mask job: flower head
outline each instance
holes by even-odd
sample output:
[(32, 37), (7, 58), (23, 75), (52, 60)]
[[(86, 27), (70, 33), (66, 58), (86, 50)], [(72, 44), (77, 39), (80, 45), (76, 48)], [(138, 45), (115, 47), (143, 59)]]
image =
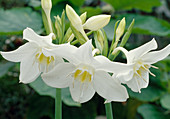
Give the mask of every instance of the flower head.
[(131, 70), (131, 71), (118, 74), (113, 75), (113, 77), (115, 77), (119, 78), (121, 82), (126, 84), (135, 92), (140, 92), (141, 87), (142, 88), (146, 88), (148, 86), (149, 82), (149, 74), (155, 76), (152, 72), (151, 73), (149, 69), (150, 67), (154, 68), (158, 68), (150, 64), (153, 64), (163, 59), (169, 55), (170, 53), (170, 45), (167, 46), (161, 50), (157, 51), (150, 51), (157, 48), (157, 44), (155, 40), (156, 39), (152, 39), (151, 41), (137, 48), (130, 51), (128, 51), (125, 49), (121, 47), (116, 48), (114, 51), (115, 52), (117, 52), (119, 50), (123, 51), (123, 52), (126, 56), (127, 60), (127, 64), (134, 64), (133, 70)]
[[(126, 71), (130, 69), (130, 66), (125, 64), (112, 62), (110, 60), (103, 56), (94, 56), (93, 57), (91, 39), (84, 44), (78, 48), (77, 47), (73, 47), (68, 50), (62, 49), (66, 51), (66, 52), (61, 54), (60, 52), (57, 52), (57, 50), (53, 50), (53, 52), (69, 61), (69, 63), (61, 63), (54, 68), (54, 69), (49, 72), (42, 75), (44, 82), (50, 86), (58, 88), (62, 88), (69, 87), (70, 89), (71, 95), (74, 100), (81, 103), (85, 102), (91, 99), (95, 93), (96, 92), (101, 96), (108, 100), (108, 102), (111, 101), (124, 101), (128, 98), (128, 94), (125, 87), (115, 80), (111, 79), (113, 78), (106, 72), (118, 73), (122, 71)], [(68, 53), (71, 51), (73, 53)], [(68, 55), (63, 55), (66, 54)]]
[(40, 36), (35, 33), (31, 28), (26, 28), (23, 32), (23, 39), (25, 39), (30, 42), (25, 43), (24, 45), (13, 51), (7, 52), (1, 52), (1, 55), (6, 59), (13, 62), (21, 62), (20, 67), (20, 74), (19, 78), (20, 82), (27, 83), (29, 83), (33, 81), (39, 76), (41, 72), (46, 72), (53, 68), (57, 63), (63, 62), (63, 59), (52, 54), (48, 55), (48, 56), (43, 53), (44, 49), (46, 49), (46, 50), (55, 48), (60, 46), (52, 44), (52, 39), (53, 33), (52, 33), (47, 36)]

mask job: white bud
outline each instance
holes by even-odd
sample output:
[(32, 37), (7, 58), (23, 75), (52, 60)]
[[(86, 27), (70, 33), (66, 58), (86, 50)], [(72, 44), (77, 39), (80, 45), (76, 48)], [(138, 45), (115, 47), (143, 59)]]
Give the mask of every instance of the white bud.
[(126, 25), (125, 16), (120, 22), (117, 29), (116, 30), (116, 40), (119, 40), (122, 35), (123, 35), (125, 28)]
[(51, 0), (41, 0), (41, 5), (44, 11), (46, 12), (47, 11), (51, 11), (52, 5), (52, 4)]
[(84, 31), (81, 18), (78, 16), (78, 15), (71, 6), (67, 5), (66, 6), (66, 12), (67, 16), (71, 23), (74, 28), (81, 33), (86, 40), (89, 40), (87, 36)]
[(112, 16), (108, 15), (99, 15), (91, 17), (85, 22), (85, 24), (83, 26), (84, 29), (88, 29), (92, 31), (96, 31), (102, 28), (108, 24), (110, 20), (110, 17)]
[(82, 20), (81, 19), (71, 6), (70, 7), (67, 3), (66, 8), (66, 13), (68, 18), (73, 26), (79, 31), (81, 31), (82, 28), (83, 30), (82, 24)]

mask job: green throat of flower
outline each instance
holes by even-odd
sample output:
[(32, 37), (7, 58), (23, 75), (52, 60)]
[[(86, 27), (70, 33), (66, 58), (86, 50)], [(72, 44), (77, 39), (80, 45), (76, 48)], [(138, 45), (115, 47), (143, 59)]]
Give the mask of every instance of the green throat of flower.
[(49, 56), (47, 57), (42, 53), (37, 53), (35, 57), (37, 58), (35, 59), (39, 62), (37, 63), (49, 65), (50, 63), (54, 62), (54, 57), (53, 56)]
[(86, 82), (91, 82), (92, 80), (92, 74), (89, 72), (85, 70), (85, 71), (78, 69), (77, 69), (74, 74), (74, 76), (73, 76), (75, 80), (78, 80), (82, 82), (82, 83), (88, 81)]

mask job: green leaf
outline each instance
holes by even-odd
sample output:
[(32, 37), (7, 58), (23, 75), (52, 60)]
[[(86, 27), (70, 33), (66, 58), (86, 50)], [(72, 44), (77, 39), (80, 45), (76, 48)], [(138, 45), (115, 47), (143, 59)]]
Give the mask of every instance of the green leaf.
[[(39, 95), (49, 96), (53, 98), (55, 98), (56, 94), (56, 89), (49, 86), (45, 84), (41, 78), (42, 77), (38, 77), (35, 81), (29, 84)], [(80, 103), (74, 102), (72, 98), (71, 97), (70, 90), (69, 92), (68, 88), (64, 89), (62, 89), (62, 100), (66, 105), (73, 106), (81, 106)]]
[(29, 27), (35, 30), (36, 31), (37, 31), (41, 30), (42, 24), (42, 22), (40, 14), (37, 12), (31, 10), (33, 9), (29, 8), (12, 8), (14, 9), (6, 10), (0, 9), (0, 34), (22, 34), (22, 31), (27, 27)]
[(162, 36), (166, 36), (170, 37), (170, 23), (167, 22), (167, 21), (156, 18), (152, 16), (144, 16), (136, 14), (123, 14), (121, 15), (117, 15), (119, 16), (115, 19), (117, 20), (111, 20), (109, 24), (105, 27), (104, 28), (105, 32), (106, 30), (107, 35), (110, 40), (113, 39), (114, 31), (113, 32), (115, 22), (118, 20), (122, 19), (124, 16), (126, 19), (127, 25), (125, 26), (129, 26), (132, 20), (135, 19), (135, 23), (133, 28), (132, 33), (139, 34), (153, 35)]
[(73, 5), (78, 6), (82, 6), (83, 5), (85, 0), (69, 0)]
[(140, 106), (140, 108), (139, 106), (137, 110), (139, 114), (140, 113), (143, 117), (145, 119), (169, 119), (170, 117), (170, 115), (164, 114), (164, 112), (163, 112), (157, 107), (153, 105), (149, 104), (144, 104)]
[(134, 8), (148, 12), (151, 12), (153, 7), (159, 6), (161, 5), (160, 0), (120, 0), (122, 1), (118, 0), (102, 0), (110, 4), (114, 7), (115, 10), (130, 10)]
[[(129, 89), (128, 90), (130, 97), (135, 98), (141, 101), (148, 102), (146, 101), (153, 102), (159, 99), (164, 93), (164, 91), (159, 88), (152, 86), (150, 86), (141, 90), (141, 93), (137, 93), (132, 91)], [(154, 90), (154, 94), (153, 92)]]
[(7, 73), (10, 67), (11, 69), (12, 65), (13, 67), (15, 63), (10, 62), (4, 63), (1, 62), (0, 67), (0, 77), (1, 77)]
[(163, 107), (170, 110), (170, 94), (165, 94), (165, 95), (161, 97), (160, 102), (162, 106)]
[(100, 7), (94, 7), (96, 8), (92, 7), (82, 7), (84, 8), (80, 8), (80, 12), (82, 13), (87, 12), (87, 18), (91, 17), (92, 16), (98, 15), (102, 13), (102, 11)]
[(43, 96), (43, 97), (36, 94), (34, 94), (28, 101), (28, 107), (26, 117), (26, 119), (43, 119), (43, 117), (46, 117), (48, 119), (54, 119), (54, 110), (53, 112), (54, 104), (54, 100), (51, 99), (51, 98)]

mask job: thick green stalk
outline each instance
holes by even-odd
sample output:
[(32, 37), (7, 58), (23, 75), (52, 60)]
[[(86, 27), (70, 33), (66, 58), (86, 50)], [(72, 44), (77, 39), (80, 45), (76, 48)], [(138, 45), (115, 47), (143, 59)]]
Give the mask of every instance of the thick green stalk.
[(61, 89), (56, 88), (56, 92), (55, 105), (55, 119), (62, 119), (62, 106), (61, 93)]
[(112, 107), (111, 103), (106, 103), (105, 106), (106, 113), (107, 119), (113, 119), (112, 108)]

